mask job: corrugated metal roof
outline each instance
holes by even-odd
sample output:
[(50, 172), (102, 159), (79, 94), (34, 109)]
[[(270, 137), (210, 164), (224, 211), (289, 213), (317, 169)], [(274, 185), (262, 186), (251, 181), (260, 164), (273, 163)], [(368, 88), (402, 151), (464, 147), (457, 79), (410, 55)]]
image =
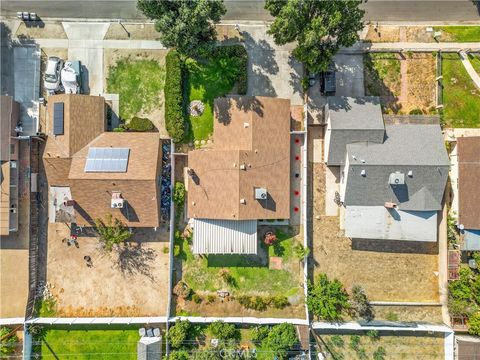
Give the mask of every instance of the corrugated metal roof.
[(241, 220), (237, 221), (233, 220), (199, 219), (193, 219), (193, 254), (257, 254), (257, 220)]
[(347, 237), (354, 238), (379, 239), (395, 240), (436, 242), (437, 238), (437, 211), (404, 211), (396, 209), (387, 209), (382, 206), (347, 206), (345, 214), (345, 232)]

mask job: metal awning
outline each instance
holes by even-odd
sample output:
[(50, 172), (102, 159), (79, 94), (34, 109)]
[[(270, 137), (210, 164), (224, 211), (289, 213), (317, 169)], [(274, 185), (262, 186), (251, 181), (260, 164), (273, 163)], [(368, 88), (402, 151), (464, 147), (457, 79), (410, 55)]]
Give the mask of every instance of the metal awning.
[(257, 220), (241, 220), (237, 221), (233, 220), (197, 219), (193, 219), (193, 254), (257, 254)]

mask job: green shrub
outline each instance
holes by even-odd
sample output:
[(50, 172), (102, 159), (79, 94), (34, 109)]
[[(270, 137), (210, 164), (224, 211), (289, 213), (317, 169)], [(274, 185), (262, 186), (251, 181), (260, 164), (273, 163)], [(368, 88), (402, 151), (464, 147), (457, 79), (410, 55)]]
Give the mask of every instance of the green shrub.
[(391, 312), (387, 312), (385, 316), (385, 319), (389, 321), (398, 321), (399, 319), (397, 314), (393, 312), (389, 311)]
[(356, 335), (352, 335), (351, 337), (350, 335), (350, 342), (349, 347), (353, 350), (357, 352), (360, 348), (360, 336)]
[(202, 298), (197, 294), (193, 294), (191, 297), (191, 299), (194, 303), (199, 304), (202, 302)]
[(181, 246), (177, 244), (175, 244), (174, 247), (174, 252), (173, 252), (175, 257), (179, 257), (181, 254)]
[(216, 296), (212, 294), (209, 294), (207, 297), (207, 303), (209, 303), (210, 304), (215, 302), (216, 298)]
[(282, 309), (289, 305), (290, 304), (287, 297), (281, 295), (278, 295), (271, 297), (269, 302), (274, 308), (278, 309)]
[(175, 325), (170, 328), (167, 334), (167, 338), (170, 344), (173, 349), (180, 349), (188, 347), (186, 341), (190, 334), (192, 328), (191, 323), (187, 320), (180, 320), (175, 323)]
[(270, 330), (270, 327), (266, 326), (256, 326), (251, 329), (250, 334), (251, 340), (255, 343), (259, 343), (265, 339), (268, 335)]
[(222, 321), (215, 321), (208, 326), (207, 331), (212, 337), (223, 341), (232, 340), (239, 341), (241, 336), (238, 328), (233, 324), (226, 323)]
[(15, 350), (16, 344), (20, 341), (14, 332), (11, 336), (7, 338), (3, 338), (5, 337), (13, 331), (11, 328), (7, 327), (1, 327), (0, 330), (0, 339), (3, 339), (2, 340), (0, 344), (0, 353), (1, 355), (5, 355), (12, 354)]
[(183, 95), (184, 74), (183, 63), (178, 53), (174, 50), (170, 50), (166, 57), (166, 75), (164, 91), (165, 101), (165, 122), (167, 131), (174, 142), (180, 142), (184, 139), (186, 130), (185, 127), (185, 117)]
[(151, 131), (155, 128), (154, 125), (149, 119), (145, 118), (133, 117), (130, 121), (126, 126), (126, 127), (129, 131), (140, 132), (147, 132)]
[(45, 317), (55, 317), (57, 312), (57, 306), (56, 299), (53, 297), (47, 297), (49, 298), (44, 298), (37, 302), (37, 312), (38, 316)]
[(164, 254), (168, 254), (169, 252), (169, 247), (168, 246), (164, 246), (162, 251), (163, 251)]
[(285, 359), (289, 350), (298, 342), (297, 335), (294, 325), (287, 323), (283, 323), (278, 325), (273, 326), (268, 333), (267, 337), (262, 341), (261, 346), (261, 350), (270, 352), (271, 354), (270, 358), (272, 359), (276, 357), (280, 359)]
[(185, 198), (185, 186), (183, 182), (176, 181), (175, 184), (173, 194), (173, 199), (175, 206), (181, 210), (183, 210)]
[(174, 351), (170, 352), (168, 360), (189, 360), (190, 358), (190, 356), (188, 352), (183, 350), (181, 351)]
[(241, 295), (236, 297), (236, 299), (240, 304), (241, 305), (247, 309), (250, 309), (258, 311), (263, 311), (267, 309), (268, 304), (263, 297), (259, 296), (258, 296)]
[(469, 317), (468, 322), (468, 330), (469, 334), (477, 336), (480, 336), (480, 311), (479, 311)]
[(326, 275), (327, 274), (320, 274), (314, 283), (308, 282), (308, 289), (307, 304), (308, 308), (317, 318), (329, 321), (336, 321), (341, 320), (343, 311), (350, 308), (348, 295), (340, 282), (336, 279), (330, 281)]
[(369, 301), (363, 288), (357, 284), (352, 287), (351, 302), (350, 300), (351, 308), (351, 313), (354, 313), (354, 315), (361, 317), (366, 320), (369, 321), (373, 320), (375, 315), (374, 310)]
[(306, 76), (305, 76), (301, 78), (301, 82), (302, 90), (306, 93), (310, 86), (309, 78)]
[(382, 347), (381, 346), (377, 348), (377, 349), (373, 354), (373, 359), (376, 360), (384, 360), (386, 357), (386, 350)]
[(342, 337), (338, 335), (335, 335), (331, 337), (331, 341), (334, 346), (342, 348), (344, 345), (344, 341)]
[(423, 114), (422, 110), (417, 108), (418, 109), (413, 109), (408, 113), (411, 115), (421, 115)]
[(124, 132), (126, 131), (124, 127), (116, 127), (118, 128), (113, 128), (113, 132)]
[(310, 251), (311, 250), (307, 247), (306, 249), (302, 244), (298, 243), (296, 243), (293, 249), (294, 254), (296, 258), (300, 261), (303, 261), (305, 257), (309, 255)]
[(366, 334), (372, 341), (376, 341), (380, 339), (379, 333), (378, 330), (368, 330)]
[(239, 70), (236, 81), (237, 85), (237, 90), (238, 94), (243, 95), (247, 94), (248, 86), (248, 55), (246, 50), (244, 46), (240, 45), (232, 45), (228, 46), (218, 46), (212, 50), (211, 57), (236, 58), (239, 60)]

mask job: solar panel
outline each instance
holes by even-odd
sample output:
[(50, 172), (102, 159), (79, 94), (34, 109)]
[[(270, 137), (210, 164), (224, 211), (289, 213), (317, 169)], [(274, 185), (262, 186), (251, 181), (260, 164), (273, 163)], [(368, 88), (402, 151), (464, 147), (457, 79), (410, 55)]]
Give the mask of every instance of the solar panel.
[(64, 133), (64, 103), (62, 102), (58, 102), (53, 104), (54, 127), (53, 131), (54, 135), (63, 135)]
[(88, 148), (89, 149), (85, 166), (85, 172), (126, 172), (128, 163), (129, 154), (130, 148), (95, 147)]

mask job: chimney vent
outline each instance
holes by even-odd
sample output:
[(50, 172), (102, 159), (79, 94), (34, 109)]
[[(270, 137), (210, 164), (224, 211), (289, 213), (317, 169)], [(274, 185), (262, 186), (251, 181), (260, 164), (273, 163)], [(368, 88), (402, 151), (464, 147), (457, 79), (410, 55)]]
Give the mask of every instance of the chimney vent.
[(363, 169), (361, 171), (361, 176), (366, 177), (366, 171), (367, 170)]
[(246, 170), (246, 165), (245, 164), (241, 164), (240, 167), (241, 170)]
[(246, 200), (242, 198), (241, 200), (240, 198), (240, 203), (242, 204), (246, 204)]

